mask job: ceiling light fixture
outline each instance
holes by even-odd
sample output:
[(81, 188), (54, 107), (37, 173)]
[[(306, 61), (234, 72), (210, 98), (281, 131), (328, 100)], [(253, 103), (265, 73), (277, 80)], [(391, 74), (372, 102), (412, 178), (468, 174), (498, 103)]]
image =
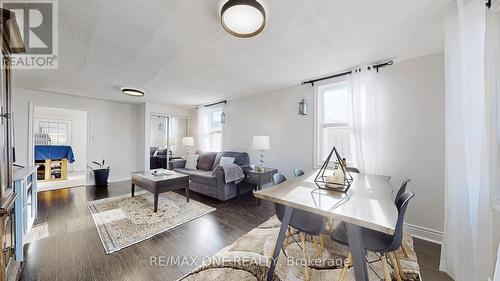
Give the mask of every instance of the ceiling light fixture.
[(221, 10), (221, 23), (225, 30), (236, 37), (246, 38), (255, 36), (261, 32), (264, 29), (266, 21), (266, 13), (264, 8), (257, 0), (228, 0), (223, 6)]
[(132, 88), (122, 88), (121, 90), (123, 94), (130, 95), (128, 96), (140, 97), (144, 96), (145, 92), (141, 90)]

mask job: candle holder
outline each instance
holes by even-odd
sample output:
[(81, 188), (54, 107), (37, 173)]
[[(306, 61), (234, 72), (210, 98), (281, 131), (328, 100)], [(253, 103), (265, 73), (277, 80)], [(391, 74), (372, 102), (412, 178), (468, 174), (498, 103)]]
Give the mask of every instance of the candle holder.
[[(336, 148), (337, 147), (333, 147), (327, 158), (318, 172), (316, 176), (314, 181), (319, 188), (322, 189), (337, 191), (341, 192), (346, 193), (350, 187), (353, 180), (352, 176), (347, 170), (346, 163), (340, 156)], [(334, 153), (337, 160), (335, 164), (339, 165), (339, 169), (335, 169), (335, 172), (342, 172), (342, 179), (338, 181), (338, 175), (334, 176), (325, 176), (325, 172), (328, 170), (328, 166)], [(333, 177), (336, 180), (332, 180)]]

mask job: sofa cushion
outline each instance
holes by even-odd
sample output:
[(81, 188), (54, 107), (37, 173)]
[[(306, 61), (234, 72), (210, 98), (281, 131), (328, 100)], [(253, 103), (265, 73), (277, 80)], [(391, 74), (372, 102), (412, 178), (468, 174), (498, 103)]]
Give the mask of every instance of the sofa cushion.
[(235, 158), (234, 163), (240, 166), (250, 165), (249, 164), (249, 158), (248, 153), (244, 152), (237, 152), (227, 151), (225, 152), (220, 152), (218, 153), (216, 158), (212, 167), (212, 171), (213, 170), (219, 165), (221, 157), (231, 157)]
[(198, 161), (198, 169), (208, 171), (212, 171), (212, 169), (217, 153), (215, 152), (203, 152), (205, 153), (200, 153)]
[(156, 147), (150, 147), (150, 156), (154, 155), (154, 153), (159, 149)]
[(191, 170), (183, 168), (178, 168), (180, 169), (175, 169), (175, 171), (185, 174), (189, 175), (190, 180), (197, 183), (202, 184), (204, 184), (212, 187), (216, 187), (217, 185), (217, 179), (215, 175), (213, 175), (212, 171), (198, 170)]

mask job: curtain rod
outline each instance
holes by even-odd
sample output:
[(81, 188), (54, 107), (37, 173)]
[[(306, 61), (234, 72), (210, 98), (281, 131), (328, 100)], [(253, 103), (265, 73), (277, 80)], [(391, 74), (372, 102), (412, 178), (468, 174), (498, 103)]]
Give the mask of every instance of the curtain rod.
[(204, 107), (208, 107), (224, 103), (225, 104), (227, 104), (227, 100), (222, 100), (224, 101), (221, 101), (205, 105), (204, 106)]
[[(310, 81), (305, 81), (301, 83), (303, 85), (308, 84), (312, 84), (310, 85), (314, 86), (314, 83), (317, 82), (325, 80), (343, 76), (352, 74), (352, 71), (347, 71), (345, 72), (339, 73), (332, 75), (316, 79), (308, 80)], [(379, 68), (385, 67), (393, 64), (393, 61), (391, 60), (388, 61), (383, 63), (373, 65), (372, 67), (368, 66), (368, 70), (370, 70), (371, 67), (375, 69), (377, 72), (378, 73), (379, 72)]]

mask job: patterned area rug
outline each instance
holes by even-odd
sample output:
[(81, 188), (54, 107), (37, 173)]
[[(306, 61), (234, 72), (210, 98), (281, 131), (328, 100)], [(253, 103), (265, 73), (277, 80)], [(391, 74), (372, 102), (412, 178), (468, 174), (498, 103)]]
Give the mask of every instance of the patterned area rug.
[(107, 254), (114, 252), (140, 242), (211, 212), (216, 209), (191, 199), (188, 204), (185, 197), (173, 192), (169, 192), (160, 194), (157, 213), (153, 213), (153, 194), (146, 191), (137, 192), (133, 198), (128, 194), (92, 201), (88, 203), (91, 214)]
[[(229, 246), (223, 249), (210, 259), (206, 260), (204, 264), (181, 279), (185, 281), (197, 281), (208, 280), (227, 281), (231, 280), (246, 281), (255, 281), (266, 280), (266, 274), (281, 222), (275, 217), (271, 219), (248, 233)], [(348, 253), (348, 248), (325, 237), (325, 246), (322, 252), (309, 238), (305, 245), (309, 258), (309, 264), (311, 280), (315, 281), (332, 280), (339, 280), (341, 269)], [(273, 280), (281, 281), (298, 280), (305, 280), (304, 271), (305, 260), (301, 248), (290, 238), (290, 243), (285, 249), (285, 254), (280, 254)], [(417, 281), (421, 280), (416, 254), (413, 249), (413, 240), (411, 236), (405, 234), (404, 241), (409, 256), (405, 258), (401, 252), (397, 253), (401, 259), (401, 267), (403, 271), (403, 281)], [(368, 270), (370, 280), (384, 280), (382, 265), (375, 254), (368, 252), (368, 259), (371, 263)], [(344, 281), (355, 281), (353, 267), (348, 269)], [(395, 276), (391, 269), (391, 280), (396, 280)], [(297, 234), (294, 239), (301, 241)]]

